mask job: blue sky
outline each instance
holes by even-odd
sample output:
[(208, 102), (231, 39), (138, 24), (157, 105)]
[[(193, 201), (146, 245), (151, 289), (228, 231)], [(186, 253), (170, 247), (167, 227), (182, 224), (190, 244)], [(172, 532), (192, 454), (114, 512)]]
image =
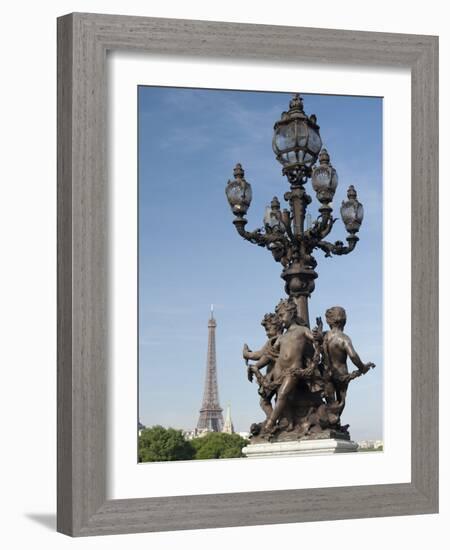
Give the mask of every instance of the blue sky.
[[(265, 333), (259, 322), (285, 295), (279, 266), (268, 251), (244, 241), (235, 231), (224, 190), (236, 163), (240, 162), (253, 189), (253, 201), (248, 214), (248, 230), (261, 226), (264, 208), (276, 194), (284, 206), (283, 196), (289, 186), (271, 149), (273, 125), (287, 107), (292, 94), (154, 87), (139, 87), (139, 378), (140, 420), (147, 425), (159, 424), (186, 429), (195, 427), (201, 402), (206, 365), (207, 327), (210, 304), (215, 306), (219, 395), (223, 409), (229, 402), (235, 429), (245, 432), (251, 423), (264, 419), (258, 404), (257, 386), (247, 381), (241, 353), (244, 341), (255, 350), (265, 342)], [(382, 98), (302, 94), (306, 113), (316, 113), (323, 142), (339, 175), (339, 183), (334, 200), (335, 218), (350, 183), (355, 185), (366, 212), (357, 249), (348, 256), (325, 258), (321, 251), (315, 252), (319, 277), (310, 302), (310, 316), (312, 320), (333, 305), (341, 305), (347, 309), (348, 320), (346, 329), (363, 360), (376, 362), (376, 369), (352, 383), (342, 421), (349, 424), (352, 437), (357, 440), (382, 436)], [(343, 223), (338, 219), (328, 241), (345, 240)], [(309, 208), (313, 218), (319, 213), (315, 197)], [(308, 182), (307, 190), (314, 198), (314, 192)]]

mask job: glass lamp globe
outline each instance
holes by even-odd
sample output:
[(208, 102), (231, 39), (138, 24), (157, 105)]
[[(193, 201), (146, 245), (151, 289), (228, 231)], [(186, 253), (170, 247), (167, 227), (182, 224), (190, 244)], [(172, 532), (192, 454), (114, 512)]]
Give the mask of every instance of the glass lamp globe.
[(252, 197), (252, 192), (251, 185), (244, 179), (244, 171), (241, 164), (237, 164), (233, 172), (235, 179), (233, 180), (229, 180), (225, 191), (229, 204), (234, 215), (238, 217), (244, 217), (251, 203)]
[(291, 171), (299, 171), (302, 176), (309, 176), (312, 165), (316, 162), (322, 143), (315, 115), (307, 116), (303, 109), (303, 101), (300, 95), (296, 94), (289, 104), (289, 111), (283, 112), (280, 120), (275, 123), (272, 147), (277, 159), (283, 166), (283, 172), (287, 174)]
[(353, 185), (351, 185), (348, 190), (347, 194), (348, 200), (342, 202), (340, 213), (346, 229), (348, 233), (353, 234), (357, 233), (359, 231), (364, 215), (363, 205), (357, 200), (357, 194)]
[(338, 183), (338, 176), (336, 171), (329, 161), (331, 160), (326, 149), (322, 149), (319, 155), (319, 165), (315, 166), (312, 171), (312, 185), (318, 200), (323, 204), (329, 204), (333, 199)]
[(266, 206), (263, 220), (265, 228), (271, 231), (280, 230), (284, 230), (284, 225), (282, 219), (282, 214), (280, 208), (280, 203), (277, 197), (274, 197), (271, 202), (270, 206)]

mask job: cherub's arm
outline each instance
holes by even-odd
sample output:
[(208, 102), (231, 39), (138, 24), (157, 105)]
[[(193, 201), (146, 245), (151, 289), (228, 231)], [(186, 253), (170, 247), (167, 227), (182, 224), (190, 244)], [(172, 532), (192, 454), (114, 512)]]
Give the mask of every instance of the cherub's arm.
[(252, 351), (248, 348), (247, 344), (244, 344), (243, 355), (244, 359), (249, 360), (255, 361), (259, 361), (265, 354), (267, 350), (268, 345), (268, 341), (260, 350), (256, 351)]
[(346, 335), (344, 335), (344, 342), (345, 350), (348, 356), (361, 373), (366, 373), (370, 368), (374, 368), (375, 366), (374, 364), (369, 362), (368, 364), (363, 363), (358, 354), (354, 348), (351, 339)]
[(248, 346), (244, 345), (243, 357), (247, 360), (258, 361), (250, 366), (250, 368), (259, 370), (269, 365), (274, 360), (273, 353), (274, 352), (270, 353), (271, 349), (271, 340), (268, 340), (264, 346), (258, 351), (254, 351), (249, 350)]
[(263, 348), (260, 350), (256, 351), (252, 351), (248, 350), (248, 351), (244, 353), (244, 358), (249, 360), (256, 361), (257, 361), (263, 357), (264, 353)]
[(256, 363), (250, 366), (251, 369), (256, 370), (262, 369), (270, 364), (275, 362), (278, 356), (279, 352), (279, 337), (271, 337), (266, 343), (261, 350), (253, 353), (260, 355)]
[(262, 355), (259, 360), (255, 363), (251, 365), (251, 368), (256, 369), (261, 369), (265, 367), (274, 360), (273, 359), (272, 357), (268, 355)]

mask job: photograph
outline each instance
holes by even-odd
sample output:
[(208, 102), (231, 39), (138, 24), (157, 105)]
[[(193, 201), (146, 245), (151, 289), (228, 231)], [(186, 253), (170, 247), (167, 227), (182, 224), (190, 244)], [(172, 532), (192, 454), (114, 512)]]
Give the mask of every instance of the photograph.
[(138, 89), (138, 396), (138, 461), (143, 463), (201, 459), (279, 457), (383, 450), (383, 97), (303, 93), (167, 87), (140, 85)]

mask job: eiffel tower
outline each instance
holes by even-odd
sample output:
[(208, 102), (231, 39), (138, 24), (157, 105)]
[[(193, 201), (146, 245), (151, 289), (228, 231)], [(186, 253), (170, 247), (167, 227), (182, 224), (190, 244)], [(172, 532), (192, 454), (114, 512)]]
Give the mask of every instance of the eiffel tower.
[(217, 378), (216, 356), (215, 335), (215, 330), (217, 325), (213, 313), (213, 306), (211, 306), (211, 315), (208, 324), (208, 339), (207, 362), (205, 383), (202, 406), (200, 410), (200, 414), (197, 426), (197, 431), (208, 431), (221, 432), (223, 428), (223, 418), (222, 413), (223, 409), (220, 407), (219, 400)]

